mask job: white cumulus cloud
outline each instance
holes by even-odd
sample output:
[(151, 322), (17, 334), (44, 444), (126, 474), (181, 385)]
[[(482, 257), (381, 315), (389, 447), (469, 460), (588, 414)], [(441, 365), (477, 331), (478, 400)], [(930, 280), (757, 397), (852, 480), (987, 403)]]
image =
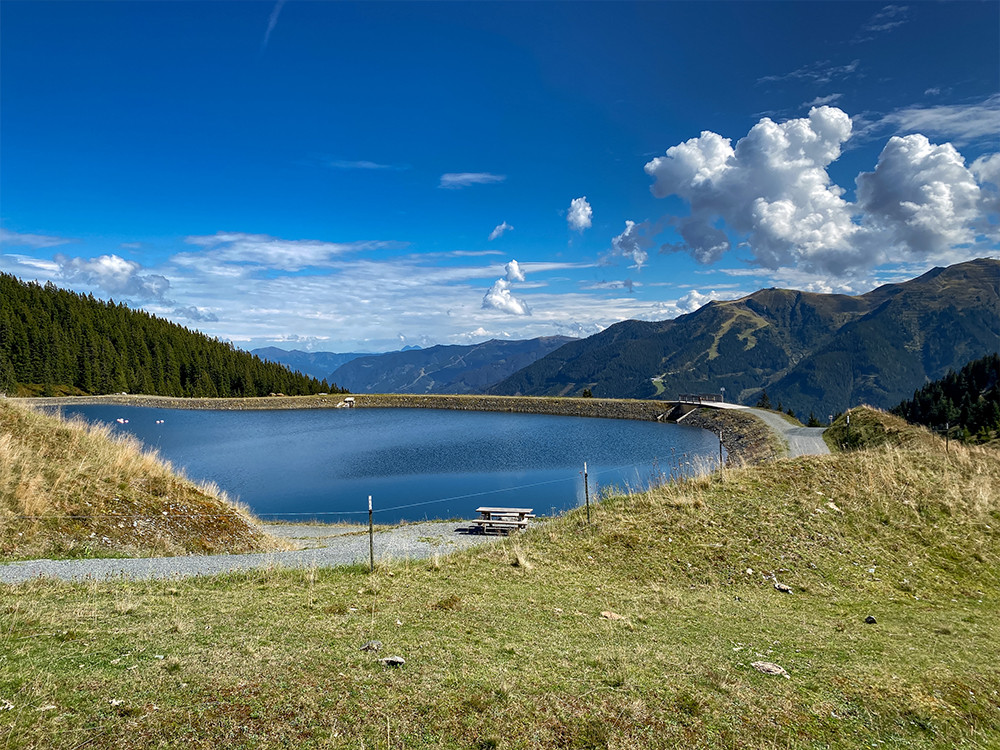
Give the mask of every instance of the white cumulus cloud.
[(498, 278), (484, 296), (481, 307), (487, 310), (491, 309), (514, 315), (531, 315), (530, 309), (525, 301), (514, 296), (511, 290), (511, 283), (525, 281), (525, 274), (515, 259), (505, 265), (505, 278)]
[(725, 299), (727, 296), (716, 291), (710, 291), (704, 294), (696, 290), (692, 290), (676, 301), (676, 307), (682, 313), (688, 313), (693, 312), (699, 309), (709, 302), (720, 299)]
[(954, 260), (954, 247), (974, 242), (983, 207), (982, 192), (954, 146), (935, 145), (922, 135), (895, 136), (885, 146), (873, 172), (858, 175), (857, 203), (846, 202), (843, 189), (832, 182), (826, 168), (840, 156), (843, 143), (852, 135), (852, 123), (846, 112), (826, 106), (811, 109), (808, 117), (779, 123), (763, 117), (734, 147), (730, 140), (710, 131), (668, 149), (665, 155), (647, 162), (645, 170), (654, 180), (651, 190), (658, 198), (676, 194), (690, 205), (690, 215), (671, 221), (684, 242), (663, 245), (663, 251), (688, 251), (699, 263), (714, 263), (731, 248), (731, 237), (747, 244), (757, 264), (770, 269), (797, 267), (813, 273), (849, 275), (894, 258)]
[(162, 275), (141, 273), (142, 267), (139, 263), (122, 258), (116, 255), (103, 255), (96, 258), (69, 257), (63, 254), (56, 254), (53, 259), (58, 264), (61, 276), (68, 281), (92, 285), (109, 294), (129, 297), (145, 300), (162, 300), (171, 283)]
[(593, 213), (592, 208), (587, 200), (586, 196), (572, 199), (567, 216), (567, 221), (570, 227), (575, 230), (580, 232), (592, 226), (592, 219)]
[(530, 315), (530, 310), (524, 301), (513, 296), (510, 289), (510, 283), (505, 279), (498, 279), (486, 293), (482, 302), (482, 309), (492, 309), (515, 315)]
[(512, 282), (521, 282), (525, 281), (525, 274), (516, 260), (512, 259), (505, 267), (506, 276), (506, 280)]
[(857, 180), (858, 207), (863, 210), (866, 224), (914, 258), (924, 258), (960, 244), (972, 242), (975, 238), (972, 227), (979, 213), (980, 189), (961, 156), (951, 144), (933, 145), (924, 135), (910, 135), (903, 137), (892, 137), (883, 150), (874, 172), (860, 174)]
[(506, 232), (514, 229), (515, 228), (505, 221), (493, 228), (487, 240), (492, 241), (499, 238)]

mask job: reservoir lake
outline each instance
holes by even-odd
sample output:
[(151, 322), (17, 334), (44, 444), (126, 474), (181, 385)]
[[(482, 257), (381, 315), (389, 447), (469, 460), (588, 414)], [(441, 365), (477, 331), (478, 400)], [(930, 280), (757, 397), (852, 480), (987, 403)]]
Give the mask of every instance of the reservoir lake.
[(530, 507), (539, 515), (550, 515), (584, 504), (583, 464), (588, 464), (591, 501), (610, 488), (638, 490), (672, 477), (691, 473), (695, 467), (714, 468), (719, 462), (719, 439), (707, 431), (682, 425), (611, 419), (425, 409), (322, 409), (243, 411), (185, 410), (82, 404), (57, 410), (64, 416), (111, 424), (114, 432), (129, 432), (192, 480), (213, 482), (264, 520), (367, 522), (368, 497), (372, 495), (376, 522), (385, 524), (428, 519), (475, 518), (477, 506)]

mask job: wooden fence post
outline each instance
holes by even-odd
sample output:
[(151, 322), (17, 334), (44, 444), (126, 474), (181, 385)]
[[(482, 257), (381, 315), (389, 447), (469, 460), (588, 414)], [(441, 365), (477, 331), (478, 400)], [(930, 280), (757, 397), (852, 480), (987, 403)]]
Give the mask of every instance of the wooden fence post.
[(370, 557), (370, 572), (374, 573), (374, 553), (373, 530), (373, 515), (372, 496), (368, 496), (369, 525)]

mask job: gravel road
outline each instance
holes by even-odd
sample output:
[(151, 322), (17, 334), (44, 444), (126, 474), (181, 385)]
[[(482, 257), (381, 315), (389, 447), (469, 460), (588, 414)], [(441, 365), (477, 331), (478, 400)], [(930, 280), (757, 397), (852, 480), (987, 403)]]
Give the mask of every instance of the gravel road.
[(748, 412), (761, 419), (787, 443), (788, 457), (795, 457), (805, 455), (823, 455), (831, 453), (822, 436), (825, 428), (795, 427), (777, 414), (766, 410), (754, 408), (747, 408)]
[[(163, 579), (224, 573), (276, 566), (291, 568), (327, 567), (355, 563), (367, 563), (369, 559), (369, 534), (354, 527), (330, 526), (268, 525), (268, 532), (286, 539), (297, 547), (306, 547), (295, 551), (255, 554), (192, 556), (130, 559), (34, 560), (0, 565), (0, 582), (10, 584), (21, 583), (40, 576), (71, 581), (119, 579)], [(477, 545), (498, 537), (471, 532), (464, 521), (411, 524), (376, 532), (374, 539), (376, 562), (429, 558), (436, 552), (444, 553)]]

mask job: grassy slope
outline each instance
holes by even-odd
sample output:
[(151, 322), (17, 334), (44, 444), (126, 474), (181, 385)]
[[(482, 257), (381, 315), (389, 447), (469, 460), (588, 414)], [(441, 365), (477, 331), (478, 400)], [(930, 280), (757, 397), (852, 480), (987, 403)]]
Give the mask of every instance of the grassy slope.
[[(173, 582), (68, 584), (40, 582), (0, 591), (0, 710), (0, 741), (14, 747), (441, 747), (454, 748), (563, 747), (995, 747), (1000, 745), (1000, 622), (996, 616), (1000, 599), (1000, 460), (994, 451), (956, 446), (947, 455), (937, 440), (916, 430), (880, 447), (740, 469), (635, 496), (609, 498), (596, 509), (591, 527), (578, 512), (510, 540), (427, 563), (400, 563), (371, 576), (359, 569), (276, 571)], [(786, 668), (791, 679), (764, 676), (749, 665), (761, 659)], [(376, 660), (387, 653), (405, 656), (406, 666), (392, 670)], [(386, 643), (378, 655), (357, 650), (370, 637)], [(792, 596), (775, 591), (770, 575), (795, 588)]]
[(214, 487), (198, 486), (176, 475), (171, 468), (130, 438), (112, 436), (109, 427), (88, 427), (82, 422), (64, 422), (0, 398), (0, 558), (9, 559), (36, 557), (61, 557), (239, 552), (273, 549), (275, 544), (246, 512), (232, 504)]

